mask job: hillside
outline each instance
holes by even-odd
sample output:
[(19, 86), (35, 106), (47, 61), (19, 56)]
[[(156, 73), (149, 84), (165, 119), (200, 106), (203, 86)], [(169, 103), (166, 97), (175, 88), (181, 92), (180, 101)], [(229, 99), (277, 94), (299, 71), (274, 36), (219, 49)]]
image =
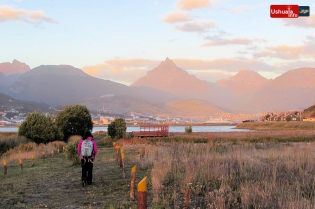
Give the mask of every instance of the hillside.
[(99, 79), (88, 75), (81, 70), (67, 65), (61, 65), (57, 66), (51, 65), (43, 65), (33, 69), (30, 71), (23, 74), (14, 84), (10, 86), (9, 94), (14, 97), (25, 100), (30, 100), (40, 102), (44, 102), (53, 106), (65, 104), (71, 104), (76, 101), (86, 98), (95, 97), (99, 97), (103, 95), (127, 95), (146, 100), (147, 97), (155, 102), (167, 102), (178, 98), (170, 93), (150, 88), (145, 88), (141, 87), (137, 88), (131, 88), (125, 85), (108, 80)]
[(307, 117), (315, 117), (315, 105), (312, 106), (304, 110), (304, 116)]
[(246, 103), (243, 103), (242, 108), (247, 109), (253, 111), (260, 111), (263, 107), (265, 111), (273, 112), (274, 108), (280, 111), (298, 110), (302, 110), (314, 103), (315, 87), (315, 68), (301, 68), (297, 69), (291, 70), (270, 81), (253, 95)]
[(0, 111), (2, 111), (14, 109), (24, 113), (36, 111), (47, 112), (54, 112), (54, 110), (50, 108), (50, 106), (46, 104), (29, 101), (18, 100), (11, 97), (7, 95), (0, 93)]
[(203, 118), (212, 117), (218, 114), (219, 113), (224, 113), (225, 111), (215, 106), (210, 102), (209, 101), (201, 100), (185, 99), (187, 100), (178, 100), (171, 102), (167, 103), (167, 109), (171, 114), (175, 116), (192, 117), (201, 117)]
[(261, 88), (261, 87), (269, 81), (256, 72), (248, 70), (241, 70), (235, 75), (231, 77), (224, 79), (222, 79), (216, 82), (219, 86), (224, 87), (226, 87), (229, 91), (235, 93), (233, 94), (239, 95), (251, 93), (255, 92)]
[(154, 103), (143, 100), (137, 99), (128, 96), (116, 95), (118, 96), (102, 97), (86, 98), (82, 100), (74, 102), (77, 104), (86, 105), (89, 109), (94, 110), (99, 110), (104, 109), (109, 112), (122, 113), (126, 113), (131, 111), (136, 112), (140, 112), (146, 115), (166, 115), (174, 117), (204, 117), (213, 116), (218, 113), (226, 112), (221, 109), (215, 106), (211, 103), (207, 101), (203, 100), (192, 100), (186, 99), (176, 100), (171, 102), (165, 103)]
[[(96, 78), (85, 73), (81, 70), (68, 65), (42, 65), (26, 72), (22, 75), (18, 74), (5, 75), (0, 72), (0, 78), (8, 83), (2, 82), (0, 85), (7, 85), (0, 90), (15, 99), (45, 103), (52, 106), (80, 103), (86, 104), (93, 109), (102, 109), (104, 105), (114, 111), (122, 112), (137, 111), (147, 114), (158, 114), (163, 113), (173, 115), (185, 114), (189, 116), (194, 114), (199, 116), (221, 111), (236, 113), (257, 113), (279, 111), (302, 110), (314, 103), (315, 87), (315, 68), (303, 68), (291, 70), (272, 80), (268, 80), (254, 71), (244, 70), (229, 78), (220, 80), (215, 83), (208, 82), (201, 80), (181, 69), (171, 60), (167, 58), (160, 65), (150, 71), (144, 76), (129, 86), (108, 80)], [(187, 100), (210, 103), (203, 105), (191, 104), (187, 105)], [(110, 100), (102, 99), (107, 94), (116, 96)], [(21, 66), (27, 65), (14, 61), (14, 65)]]

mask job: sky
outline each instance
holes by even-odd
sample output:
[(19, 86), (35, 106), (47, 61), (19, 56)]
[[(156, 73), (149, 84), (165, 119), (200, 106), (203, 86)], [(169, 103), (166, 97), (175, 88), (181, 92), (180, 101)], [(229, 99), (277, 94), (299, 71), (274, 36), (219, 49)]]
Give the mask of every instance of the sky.
[[(43, 65), (70, 65), (81, 69), (92, 76), (129, 85), (157, 66), (168, 57), (180, 68), (200, 79), (212, 82), (232, 76), (241, 70), (252, 70), (269, 79), (273, 79), (289, 70), (304, 67), (315, 67), (315, 1), (311, 0), (288, 1), (270, 0), (265, 1), (225, 0), (97, 0), (90, 1), (84, 0), (56, 1), (52, 0), (0, 0), (0, 62), (11, 62), (15, 59), (28, 65), (33, 68)], [(297, 4), (301, 6), (310, 6), (310, 16), (295, 19), (283, 18), (270, 18), (270, 6), (276, 4)]]

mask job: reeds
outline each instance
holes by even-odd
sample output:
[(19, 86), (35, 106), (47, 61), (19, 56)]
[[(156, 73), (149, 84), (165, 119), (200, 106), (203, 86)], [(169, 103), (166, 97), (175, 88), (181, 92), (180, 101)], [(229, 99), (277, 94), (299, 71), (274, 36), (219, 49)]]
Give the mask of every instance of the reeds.
[(185, 143), (165, 143), (161, 142), (154, 145), (146, 145), (146, 156), (140, 160), (140, 166), (143, 168), (152, 168), (151, 175), (153, 201), (167, 207), (178, 208), (184, 208), (184, 203), (185, 192), (189, 186), (191, 188), (189, 207), (212, 208), (313, 208), (315, 205), (315, 166), (314, 162), (315, 156), (315, 143), (292, 143), (266, 142), (262, 143), (222, 141), (211, 141), (205, 144)]

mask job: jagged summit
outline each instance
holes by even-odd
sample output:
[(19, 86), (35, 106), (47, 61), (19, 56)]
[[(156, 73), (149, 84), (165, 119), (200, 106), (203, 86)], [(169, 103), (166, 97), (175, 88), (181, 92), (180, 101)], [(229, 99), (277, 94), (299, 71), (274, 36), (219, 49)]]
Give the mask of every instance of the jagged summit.
[(19, 60), (14, 59), (11, 64), (8, 62), (0, 63), (0, 72), (7, 76), (8, 75), (20, 73), (24, 73), (30, 70), (30, 67), (24, 63), (17, 61)]
[(176, 95), (183, 97), (190, 97), (194, 96), (196, 98), (200, 97), (200, 95), (205, 94), (211, 94), (211, 92), (207, 85), (207, 83), (198, 79), (193, 75), (189, 75), (186, 71), (179, 68), (176, 65), (172, 60), (167, 57), (165, 60), (161, 62), (159, 66), (150, 71), (147, 72), (147, 75), (139, 79), (130, 86), (147, 86), (163, 90), (168, 91)]

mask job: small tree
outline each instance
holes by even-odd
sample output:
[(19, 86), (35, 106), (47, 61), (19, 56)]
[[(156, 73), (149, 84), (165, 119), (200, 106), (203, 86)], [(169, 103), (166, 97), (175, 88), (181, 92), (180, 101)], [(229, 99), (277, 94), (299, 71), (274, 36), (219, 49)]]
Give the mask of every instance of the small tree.
[(29, 114), (19, 127), (18, 132), (18, 136), (23, 136), (38, 144), (42, 143), (46, 143), (57, 140), (56, 139), (56, 130), (50, 117), (47, 117), (43, 115), (38, 112), (34, 112), (34, 113)]
[(73, 105), (66, 107), (64, 110), (59, 112), (55, 120), (55, 123), (59, 133), (65, 142), (67, 141), (70, 136), (75, 135), (79, 135), (83, 136), (86, 130), (92, 130), (93, 126), (92, 118), (89, 111), (86, 106), (78, 105)]
[(108, 134), (113, 138), (123, 138), (125, 136), (127, 127), (126, 128), (126, 123), (124, 119), (122, 118), (118, 118), (116, 119), (108, 125)]

